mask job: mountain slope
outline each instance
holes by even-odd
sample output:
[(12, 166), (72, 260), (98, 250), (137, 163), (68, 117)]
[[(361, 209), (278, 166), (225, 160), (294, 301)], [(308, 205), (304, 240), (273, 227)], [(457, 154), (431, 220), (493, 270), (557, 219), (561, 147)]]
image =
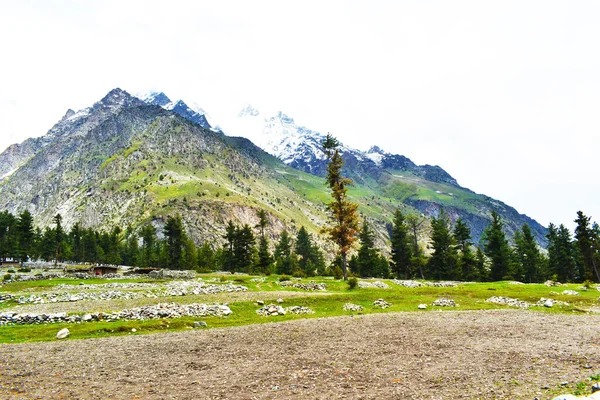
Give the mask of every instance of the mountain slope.
[[(429, 216), (437, 216), (441, 208), (445, 209), (454, 221), (460, 217), (467, 221), (476, 242), (480, 240), (484, 230), (490, 220), (491, 210), (498, 212), (505, 220), (507, 232), (510, 236), (524, 224), (530, 225), (539, 243), (545, 246), (547, 230), (534, 220), (525, 215), (519, 213), (512, 207), (484, 195), (477, 194), (459, 185), (457, 180), (437, 165), (417, 165), (405, 156), (387, 153), (375, 145), (365, 152), (342, 145), (342, 152), (345, 163), (343, 172), (353, 179), (359, 187), (358, 192), (370, 193), (371, 197), (386, 198), (409, 206)], [(248, 104), (238, 115), (238, 119), (231, 124), (226, 133), (245, 136), (249, 138), (260, 147), (293, 168), (319, 176), (325, 176), (327, 163), (320, 148), (325, 136), (315, 131), (299, 125), (290, 117), (280, 112), (270, 117), (265, 117), (257, 110)]]
[[(70, 111), (44, 136), (14, 145), (0, 155), (0, 170), (6, 175), (0, 183), (0, 208), (16, 214), (29, 208), (38, 224), (46, 227), (57, 212), (62, 213), (67, 229), (79, 220), (85, 226), (109, 227), (115, 224), (135, 228), (150, 221), (160, 231), (166, 216), (181, 212), (187, 230), (197, 243), (208, 242), (216, 246), (220, 245), (226, 224), (231, 220), (238, 224), (257, 224), (257, 209), (267, 210), (270, 223), (267, 234), (275, 240), (284, 228), (294, 233), (302, 224), (317, 237), (326, 220), (325, 205), (329, 200), (329, 192), (322, 177), (326, 163), (319, 149), (322, 136), (308, 129), (296, 127), (292, 119), (280, 113), (266, 122), (272, 146), (267, 148), (274, 152), (277, 135), (284, 139), (277, 148), (290, 156), (283, 161), (257, 147), (249, 139), (221, 135), (164, 105), (173, 104), (164, 93), (142, 100), (116, 88), (93, 106), (77, 112)], [(543, 240), (544, 228), (507, 205), (459, 186), (454, 179), (439, 167), (417, 166), (406, 157), (388, 154), (377, 148), (362, 152), (344, 147), (345, 169), (358, 184), (349, 192), (351, 199), (360, 204), (360, 211), (372, 224), (377, 234), (377, 244), (383, 248), (387, 243), (389, 223), (395, 209), (436, 215), (443, 206), (453, 219), (461, 217), (469, 224), (477, 242), (488, 221), (492, 209), (504, 217), (509, 234), (526, 222), (531, 225), (539, 241)], [(243, 114), (259, 116), (257, 111), (248, 107)], [(321, 245), (331, 250), (331, 245), (321, 238)]]

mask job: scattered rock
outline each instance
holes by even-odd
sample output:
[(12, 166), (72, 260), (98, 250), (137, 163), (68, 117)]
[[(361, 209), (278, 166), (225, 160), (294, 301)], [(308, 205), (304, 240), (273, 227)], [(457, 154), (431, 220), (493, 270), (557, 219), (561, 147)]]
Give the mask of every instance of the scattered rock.
[(278, 282), (278, 284), (282, 287), (291, 287), (298, 288), (303, 290), (312, 291), (322, 291), (326, 290), (327, 286), (325, 283), (317, 283), (313, 281), (309, 283), (304, 283), (288, 281), (284, 281), (282, 282)]
[(377, 299), (377, 300), (373, 302), (373, 306), (378, 307), (376, 308), (386, 309), (390, 307), (391, 305), (391, 304), (382, 299)]
[(441, 299), (436, 299), (432, 304), (432, 306), (451, 307), (458, 307), (458, 303), (457, 305), (454, 300), (445, 298), (439, 298)]
[(417, 281), (411, 280), (399, 280), (396, 279), (392, 280), (392, 282), (398, 285), (403, 286), (409, 288), (415, 288), (423, 286), (423, 284)]
[(569, 306), (569, 303), (562, 301), (551, 299), (542, 298), (534, 305), (538, 306), (542, 306), (545, 307), (550, 308), (554, 306)]
[(513, 298), (500, 296), (494, 296), (487, 299), (486, 302), (502, 305), (506, 305), (514, 307), (518, 307), (523, 309), (527, 309), (527, 308), (532, 305), (530, 303)]
[(383, 282), (379, 281), (370, 282), (362, 280), (358, 282), (358, 287), (361, 288), (372, 288), (389, 289), (389, 285)]
[(132, 332), (134, 333), (138, 331), (137, 330), (136, 328), (132, 328), (131, 331)]
[(277, 303), (281, 304), (282, 303), (285, 301), (281, 298), (278, 298), (277, 301)]
[(579, 295), (579, 292), (572, 290), (565, 290), (561, 293), (564, 295)]
[(543, 284), (549, 287), (560, 286), (562, 286), (563, 285), (559, 282), (551, 280), (548, 280)]
[(260, 305), (264, 305), (264, 301), (261, 300), (257, 300), (257, 304)]
[(62, 329), (56, 334), (56, 338), (58, 339), (62, 339), (67, 338), (70, 334), (70, 333), (69, 329), (65, 328), (63, 329)]
[(207, 323), (204, 321), (195, 321), (194, 324), (194, 328), (196, 328), (207, 327)]
[(453, 287), (457, 286), (458, 283), (457, 282), (449, 281), (442, 281), (438, 282), (425, 282), (426, 287), (427, 286), (434, 287)]
[(343, 307), (343, 310), (346, 311), (363, 311), (364, 309), (365, 308), (360, 305), (358, 305), (350, 303), (345, 303)]
[(419, 304), (418, 307), (418, 309), (427, 309), (427, 304)]
[(600, 383), (596, 383), (591, 387), (592, 393), (594, 393), (599, 392), (600, 390)]
[(286, 315), (287, 313), (294, 314), (314, 314), (315, 312), (311, 309), (307, 307), (301, 306), (292, 306), (285, 308), (279, 305), (269, 304), (257, 310), (256, 309), (256, 313), (262, 316), (273, 316)]

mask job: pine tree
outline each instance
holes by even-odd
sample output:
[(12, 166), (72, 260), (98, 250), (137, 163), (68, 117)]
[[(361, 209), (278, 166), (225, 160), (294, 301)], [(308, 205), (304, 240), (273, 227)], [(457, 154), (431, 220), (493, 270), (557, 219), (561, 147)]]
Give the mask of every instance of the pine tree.
[(374, 235), (367, 221), (363, 219), (363, 226), (361, 232), (359, 233), (359, 237), (361, 244), (357, 255), (356, 262), (357, 274), (362, 277), (376, 277), (375, 273), (378, 266), (379, 256), (377, 249), (374, 248)]
[(600, 282), (600, 276), (595, 261), (594, 234), (590, 226), (591, 217), (587, 217), (582, 211), (577, 211), (577, 217), (574, 221), (577, 225), (575, 229), (575, 238), (580, 260), (581, 269), (579, 274), (582, 279), (595, 279)]
[(17, 237), (16, 233), (17, 229), (16, 230), (17, 220), (12, 214), (5, 210), (4, 212), (0, 213), (0, 256), (5, 263), (7, 257), (15, 257), (16, 243)]
[(235, 259), (234, 250), (236, 238), (237, 231), (236, 227), (231, 220), (230, 220), (226, 228), (226, 234), (222, 237), (226, 240), (226, 244), (224, 245), (223, 266), (224, 270), (226, 271), (235, 272)]
[(477, 260), (471, 248), (473, 244), (470, 242), (471, 234), (469, 227), (461, 218), (458, 218), (453, 229), (453, 234), (456, 245), (458, 251), (457, 270), (461, 271), (462, 279), (466, 281), (477, 281), (481, 279), (477, 266)]
[(75, 262), (83, 261), (83, 257), (82, 234), (82, 230), (81, 226), (79, 222), (74, 224), (69, 233), (70, 240), (72, 244), (73, 250), (73, 257)]
[(429, 273), (433, 279), (457, 279), (455, 270), (457, 258), (456, 251), (454, 245), (454, 239), (450, 230), (450, 222), (449, 218), (443, 209), (442, 209), (438, 217), (432, 219), (431, 226), (432, 226), (431, 245), (433, 253), (428, 263), (428, 267)]
[(294, 263), (292, 259), (293, 255), (292, 252), (292, 246), (291, 239), (287, 231), (284, 230), (281, 234), (280, 239), (275, 248), (276, 271), (279, 274), (292, 274), (293, 272)]
[(322, 145), (328, 160), (327, 175), (326, 179), (331, 191), (331, 195), (333, 199), (327, 206), (333, 220), (332, 225), (324, 230), (328, 234), (332, 241), (337, 244), (342, 262), (342, 268), (344, 281), (348, 279), (347, 268), (347, 255), (356, 239), (358, 231), (358, 221), (357, 214), (358, 204), (349, 201), (347, 194), (348, 186), (352, 185), (352, 180), (342, 176), (343, 159), (339, 151), (339, 142), (332, 136), (329, 133)]
[(242, 228), (237, 229), (236, 228), (233, 253), (234, 251), (234, 271), (250, 272), (252, 266), (254, 262), (255, 250), (255, 238), (249, 225), (245, 224)]
[(418, 239), (419, 235), (423, 230), (426, 220), (424, 216), (415, 214), (408, 214), (405, 219), (407, 225), (411, 234), (412, 248), (411, 266), (413, 270), (418, 270), (421, 279), (425, 279), (423, 268), (426, 263), (425, 255), (424, 254), (418, 243)]
[(410, 241), (407, 227), (404, 216), (398, 208), (395, 212), (394, 217), (393, 225), (390, 238), (391, 242), (391, 254), (393, 271), (398, 279), (402, 278), (407, 279), (412, 275), (411, 270), (411, 257), (414, 255), (410, 245)]
[(60, 213), (57, 213), (53, 219), (55, 226), (54, 230), (55, 246), (55, 266), (57, 266), (57, 262), (62, 261), (62, 253), (64, 252), (65, 242), (65, 234), (64, 230), (62, 226), (62, 217)]
[(257, 263), (255, 272), (266, 273), (270, 272), (271, 265), (273, 261), (273, 258), (269, 250), (269, 242), (267, 238), (264, 233), (264, 230), (269, 224), (265, 210), (260, 209), (257, 214), (259, 218), (259, 223), (255, 226), (260, 229), (260, 237), (259, 242)]
[(205, 242), (203, 245), (198, 248), (197, 253), (197, 260), (198, 270), (201, 272), (207, 272), (215, 269), (216, 265), (216, 255), (209, 243)]
[(524, 281), (530, 283), (537, 282), (541, 282), (542, 278), (541, 273), (541, 263), (542, 259), (541, 254), (529, 225), (524, 224), (520, 232), (515, 232), (515, 248), (514, 250), (517, 256), (517, 259), (520, 265), (520, 270), (523, 271)]
[(156, 233), (155, 229), (152, 225), (148, 224), (143, 226), (141, 230), (142, 245), (141, 254), (141, 261), (140, 265), (147, 268), (154, 265), (154, 250), (156, 238)]
[(298, 261), (299, 267), (307, 276), (313, 276), (317, 273), (324, 274), (325, 267), (325, 263), (323, 255), (320, 249), (314, 244), (310, 234), (307, 231), (303, 225), (297, 233), (295, 245), (295, 252), (299, 259)]
[(166, 242), (166, 253), (168, 265), (172, 268), (177, 269), (182, 269), (183, 265), (183, 249), (186, 238), (187, 240), (181, 217), (178, 213), (175, 217), (168, 216), (163, 231)]
[(490, 258), (491, 262), (490, 277), (492, 281), (497, 281), (507, 279), (514, 279), (510, 274), (509, 268), (510, 264), (510, 248), (503, 229), (503, 224), (498, 214), (494, 211), (491, 212), (492, 220), (484, 232), (484, 249), (486, 256)]
[(16, 224), (17, 230), (18, 256), (21, 266), (28, 258), (32, 254), (34, 243), (33, 241), (34, 237), (33, 218), (31, 214), (28, 210), (24, 210), (19, 216)]

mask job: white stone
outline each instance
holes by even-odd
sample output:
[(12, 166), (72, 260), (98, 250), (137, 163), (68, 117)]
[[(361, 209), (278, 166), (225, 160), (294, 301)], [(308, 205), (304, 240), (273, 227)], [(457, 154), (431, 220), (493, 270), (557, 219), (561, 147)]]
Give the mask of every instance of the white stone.
[(59, 339), (63, 339), (69, 336), (70, 334), (70, 333), (69, 329), (65, 328), (61, 330), (56, 334), (56, 338)]
[(418, 309), (425, 309), (427, 308), (427, 304), (419, 304), (418, 307)]

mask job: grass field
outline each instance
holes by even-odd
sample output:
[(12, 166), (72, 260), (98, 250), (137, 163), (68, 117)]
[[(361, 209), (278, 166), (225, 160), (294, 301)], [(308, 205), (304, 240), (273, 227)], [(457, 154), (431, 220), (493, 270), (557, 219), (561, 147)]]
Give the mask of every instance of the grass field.
[[(480, 283), (459, 283), (453, 287), (439, 287), (423, 286), (416, 288), (407, 288), (387, 280), (382, 280), (389, 288), (350, 288), (346, 282), (324, 277), (318, 277), (293, 281), (301, 283), (317, 282), (327, 284), (327, 290), (314, 292), (296, 288), (279, 286), (279, 276), (266, 277), (263, 282), (257, 281), (246, 275), (227, 275), (201, 274), (200, 278), (213, 284), (233, 283), (246, 286), (249, 290), (243, 294), (233, 293), (221, 293), (217, 295), (201, 295), (145, 299), (66, 303), (70, 313), (80, 313), (93, 311), (110, 312), (146, 305), (172, 301), (182, 303), (227, 303), (234, 313), (227, 317), (184, 318), (138, 321), (97, 322), (0, 326), (0, 343), (55, 340), (55, 333), (66, 326), (71, 331), (70, 340), (117, 335), (146, 334), (159, 331), (173, 331), (192, 328), (195, 321), (202, 320), (207, 322), (209, 328), (257, 324), (303, 318), (319, 318), (343, 315), (417, 311), (424, 313), (510, 308), (485, 301), (493, 295), (514, 298), (534, 304), (542, 297), (567, 302), (568, 306), (555, 306), (550, 308), (534, 306), (529, 309), (544, 313), (583, 313), (596, 312), (600, 306), (600, 293), (595, 287), (585, 291), (579, 284), (563, 285), (559, 287), (549, 287), (542, 284), (516, 284), (508, 282)], [(0, 292), (18, 296), (56, 292), (78, 292), (81, 279), (61, 278), (48, 280), (13, 282), (0, 286)], [(303, 306), (311, 308), (316, 313), (308, 315), (287, 314), (283, 316), (267, 317), (259, 316), (256, 312), (259, 299), (266, 304), (277, 303), (278, 298), (284, 298), (283, 306)], [(0, 303), (0, 312), (14, 309), (20, 313), (39, 312), (40, 304), (18, 304), (14, 299)], [(85, 285), (99, 285), (107, 283), (148, 282), (162, 284), (166, 282), (146, 279), (125, 279), (111, 280), (98, 278), (85, 280)], [(431, 306), (432, 302), (440, 298), (452, 299), (457, 303), (458, 307), (447, 307)], [(365, 310), (358, 312), (344, 311), (343, 306), (346, 302), (362, 306)], [(374, 307), (373, 302), (381, 298), (392, 305), (387, 310)], [(566, 289), (578, 291), (579, 295), (566, 295), (561, 293)], [(427, 309), (418, 310), (418, 304), (427, 304)]]

